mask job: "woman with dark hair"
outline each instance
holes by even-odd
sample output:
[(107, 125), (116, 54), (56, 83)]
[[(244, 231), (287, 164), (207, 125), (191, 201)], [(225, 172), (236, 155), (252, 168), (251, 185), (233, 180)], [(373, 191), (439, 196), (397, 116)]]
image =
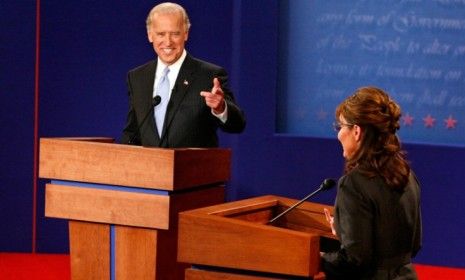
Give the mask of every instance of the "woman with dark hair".
[(373, 87), (365, 87), (359, 89), (351, 96), (346, 99), (337, 107), (335, 128), (338, 132), (338, 139), (342, 145), (345, 162), (344, 176), (339, 179), (333, 219), (325, 208), (327, 218), (340, 241), (341, 245), (337, 252), (322, 253), (322, 268), (328, 279), (418, 279), (411, 261), (421, 247), (420, 187), (417, 180), (406, 159), (396, 132), (400, 127), (399, 121), (401, 116), (400, 107), (383, 90)]

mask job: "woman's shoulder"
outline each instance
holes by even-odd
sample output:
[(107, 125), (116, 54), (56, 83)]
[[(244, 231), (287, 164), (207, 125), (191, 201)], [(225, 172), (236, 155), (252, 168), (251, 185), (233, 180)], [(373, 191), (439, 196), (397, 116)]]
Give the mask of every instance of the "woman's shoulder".
[(350, 188), (354, 191), (361, 193), (368, 193), (377, 192), (381, 188), (385, 188), (386, 185), (381, 176), (372, 176), (370, 177), (365, 174), (358, 168), (355, 168), (349, 172), (342, 177), (339, 181), (339, 187), (343, 189), (346, 188)]
[(373, 180), (373, 178), (370, 178), (364, 174), (363, 173), (359, 168), (355, 167), (350, 171), (340, 178), (339, 183), (342, 184), (353, 184), (358, 185), (363, 183), (367, 183)]

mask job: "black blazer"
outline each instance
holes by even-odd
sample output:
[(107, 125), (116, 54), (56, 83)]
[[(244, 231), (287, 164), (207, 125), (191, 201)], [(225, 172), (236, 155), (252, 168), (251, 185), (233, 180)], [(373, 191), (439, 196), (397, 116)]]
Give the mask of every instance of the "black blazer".
[[(218, 147), (217, 127), (229, 133), (241, 133), (245, 127), (245, 117), (242, 111), (235, 103), (233, 95), (228, 86), (228, 77), (226, 72), (223, 68), (187, 55), (181, 67), (173, 89), (167, 109), (161, 138), (158, 135), (153, 113), (142, 123), (143, 119), (151, 109), (153, 90), (157, 60), (151, 61), (130, 71), (127, 77), (127, 82), (129, 98), (129, 109), (126, 126), (123, 131), (121, 142), (149, 146), (170, 148), (183, 147)], [(200, 96), (200, 91), (212, 91), (214, 76), (219, 79), (224, 92), (228, 110), (227, 122), (223, 123), (211, 113), (211, 109), (206, 105), (204, 97)]]
[(322, 265), (328, 279), (416, 279), (416, 273), (410, 261), (421, 248), (422, 228), (420, 206), (420, 189), (419, 184), (412, 170), (409, 181), (403, 192), (394, 191), (388, 187), (380, 177), (368, 178), (355, 168), (339, 180), (335, 206), (334, 224), (341, 246), (338, 252), (323, 254)]

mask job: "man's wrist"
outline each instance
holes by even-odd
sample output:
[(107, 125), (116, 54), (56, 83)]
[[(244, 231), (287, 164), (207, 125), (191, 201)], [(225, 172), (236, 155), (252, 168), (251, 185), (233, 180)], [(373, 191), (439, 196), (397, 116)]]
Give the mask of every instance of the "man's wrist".
[(214, 109), (211, 110), (212, 114), (219, 119), (224, 123), (227, 121), (227, 105), (225, 101), (224, 100), (223, 107), (224, 107), (222, 112), (218, 113), (216, 113)]

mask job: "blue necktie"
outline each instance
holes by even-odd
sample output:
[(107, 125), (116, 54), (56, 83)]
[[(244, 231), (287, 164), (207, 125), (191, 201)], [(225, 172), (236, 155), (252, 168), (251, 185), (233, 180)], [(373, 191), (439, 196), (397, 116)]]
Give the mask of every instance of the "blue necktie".
[(155, 107), (155, 113), (154, 111), (156, 124), (159, 136), (161, 137), (162, 133), (164, 120), (167, 106), (169, 101), (170, 96), (169, 92), (170, 88), (170, 85), (168, 77), (169, 69), (167, 66), (163, 71), (162, 75), (159, 80), (158, 83), (156, 93), (161, 97), (161, 101), (160, 104)]

